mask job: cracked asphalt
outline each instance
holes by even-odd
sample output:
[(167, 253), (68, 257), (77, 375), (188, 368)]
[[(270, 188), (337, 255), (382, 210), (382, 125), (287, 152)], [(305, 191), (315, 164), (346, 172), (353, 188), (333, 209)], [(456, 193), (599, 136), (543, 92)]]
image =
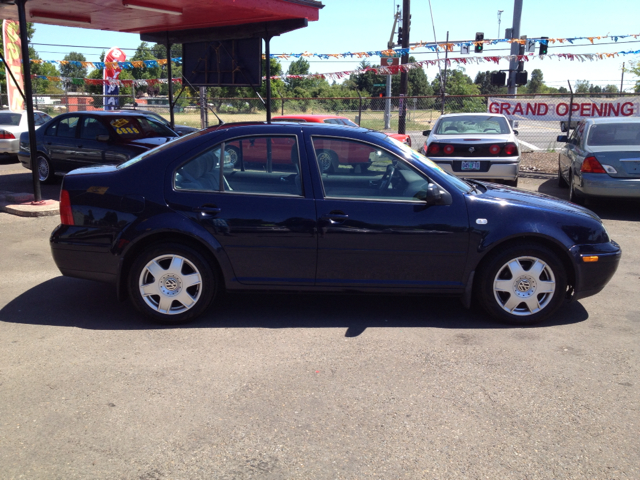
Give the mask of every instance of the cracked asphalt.
[[(623, 261), (611, 282), (601, 294), (566, 306), (552, 320), (534, 327), (518, 328), (496, 324), (477, 311), (466, 311), (457, 299), (390, 296), (284, 295), (237, 294), (224, 296), (197, 322), (182, 327), (158, 327), (140, 319), (128, 303), (119, 303), (112, 288), (103, 284), (61, 277), (51, 258), (47, 241), (58, 217), (23, 218), (0, 213), (2, 287), (0, 291), (0, 478), (5, 479), (450, 479), (640, 479), (640, 353), (640, 248), (638, 203), (610, 202), (593, 207), (623, 250)], [(566, 197), (551, 178), (522, 178), (520, 187)], [(1, 164), (2, 188), (30, 181), (27, 173)]]

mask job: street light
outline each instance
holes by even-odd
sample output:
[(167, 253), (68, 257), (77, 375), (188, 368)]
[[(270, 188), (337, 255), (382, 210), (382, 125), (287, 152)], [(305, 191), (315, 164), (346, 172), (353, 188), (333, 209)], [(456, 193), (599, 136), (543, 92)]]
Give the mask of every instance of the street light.
[(498, 10), (497, 14), (498, 22), (498, 34), (496, 38), (501, 38), (500, 33), (501, 15), (502, 14), (504, 10)]

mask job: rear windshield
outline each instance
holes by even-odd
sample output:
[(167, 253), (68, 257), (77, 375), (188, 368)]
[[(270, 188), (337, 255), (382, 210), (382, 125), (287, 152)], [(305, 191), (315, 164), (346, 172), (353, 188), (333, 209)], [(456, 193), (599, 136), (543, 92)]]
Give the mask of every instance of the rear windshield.
[(22, 115), (20, 113), (16, 113), (2, 112), (0, 115), (0, 125), (19, 126)]
[(458, 116), (447, 118), (446, 117), (439, 120), (435, 133), (439, 135), (476, 134), (510, 134), (510, 128), (504, 117), (493, 116), (489, 115), (485, 116), (475, 116)]
[(176, 135), (173, 131), (159, 122), (145, 117), (138, 117), (125, 116), (121, 117), (115, 117), (109, 121), (114, 130), (119, 137), (126, 140), (134, 140), (153, 137), (175, 137)]
[(609, 123), (607, 124), (594, 124), (590, 127), (587, 139), (587, 144), (591, 146), (640, 146), (640, 123)]

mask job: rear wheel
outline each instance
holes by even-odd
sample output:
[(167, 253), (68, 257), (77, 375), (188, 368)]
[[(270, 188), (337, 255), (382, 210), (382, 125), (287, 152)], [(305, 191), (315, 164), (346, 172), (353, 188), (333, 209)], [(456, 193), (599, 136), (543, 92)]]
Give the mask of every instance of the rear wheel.
[(42, 154), (38, 154), (36, 162), (37, 162), (37, 170), (39, 181), (44, 184), (53, 183), (55, 180), (54, 173), (51, 166), (49, 159)]
[(184, 245), (169, 243), (151, 246), (140, 255), (133, 264), (129, 277), (129, 294), (136, 308), (146, 316), (159, 323), (168, 324), (182, 323), (197, 317), (210, 305), (217, 291), (217, 279), (214, 271), (200, 253)]
[(560, 156), (558, 159), (558, 186), (561, 188), (567, 188), (568, 186), (567, 182), (563, 179), (562, 172), (560, 164)]
[(585, 196), (575, 188), (574, 177), (572, 173), (569, 178), (569, 200), (574, 203), (582, 206), (586, 206), (587, 201)]
[(511, 246), (488, 258), (481, 268), (477, 293), (479, 302), (490, 315), (503, 322), (514, 324), (532, 324), (540, 322), (551, 316), (561, 305), (565, 297), (567, 285), (567, 277), (562, 263), (552, 251), (544, 246), (533, 243)]
[(505, 180), (504, 179), (503, 184), (508, 186), (517, 187), (518, 185), (518, 179), (516, 176), (516, 179), (512, 180)]

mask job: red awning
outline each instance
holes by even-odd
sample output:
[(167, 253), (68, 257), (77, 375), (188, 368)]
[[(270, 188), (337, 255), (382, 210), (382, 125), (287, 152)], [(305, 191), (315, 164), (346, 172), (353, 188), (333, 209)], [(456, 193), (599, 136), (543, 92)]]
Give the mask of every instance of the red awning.
[[(152, 32), (214, 28), (245, 24), (272, 22), (295, 19), (306, 19), (310, 21), (318, 21), (319, 11), (323, 6), (321, 2), (312, 0), (122, 0), (30, 0), (25, 3), (28, 22), (133, 33), (148, 33)], [(13, 5), (0, 4), (0, 17), (18, 21), (17, 7)]]

